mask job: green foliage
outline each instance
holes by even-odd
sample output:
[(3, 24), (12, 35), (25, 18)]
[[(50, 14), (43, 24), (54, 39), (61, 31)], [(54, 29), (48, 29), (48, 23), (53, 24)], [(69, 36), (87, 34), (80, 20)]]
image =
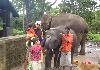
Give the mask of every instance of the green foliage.
[(17, 10), (17, 12), (21, 13), (23, 10), (23, 0), (12, 0), (12, 2), (11, 2), (16, 10)]
[[(44, 12), (45, 11), (49, 10), (51, 7), (50, 6), (50, 2), (46, 2), (45, 0), (26, 0), (28, 1), (25, 0), (24, 3), (26, 6), (26, 10), (27, 18), (33, 18), (35, 20), (33, 21), (39, 20)], [(27, 2), (28, 2), (28, 3), (27, 4)]]
[(100, 34), (92, 34), (91, 31), (88, 35), (88, 40), (95, 41), (100, 41)]
[(89, 29), (92, 33), (96, 33), (100, 32), (100, 26), (99, 28), (100, 24), (100, 10), (96, 11), (95, 11), (97, 4), (98, 3), (94, 1), (96, 0), (62, 0), (62, 3), (59, 4), (59, 7), (62, 14), (62, 12), (65, 13), (71, 13), (76, 14), (84, 18), (88, 24), (89, 25)]
[(20, 30), (24, 29), (23, 28), (23, 19), (20, 15), (20, 18), (17, 18), (12, 21), (13, 27), (14, 28)]
[[(87, 20), (90, 19), (91, 21), (90, 17), (91, 19), (93, 15), (92, 16), (92, 12), (94, 9), (94, 5), (96, 5), (96, 2), (95, 1), (87, 0), (62, 0), (62, 2), (63, 3), (59, 4), (59, 6), (61, 10), (61, 11), (67, 13), (65, 12), (69, 13), (73, 13), (79, 15), (85, 19)], [(89, 21), (88, 20), (88, 22), (89, 22)]]
[(3, 30), (3, 26), (1, 22), (0, 25), (0, 30)]
[(13, 29), (12, 33), (13, 31), (12, 35), (23, 35), (24, 33), (22, 30), (14, 29)]
[[(57, 6), (59, 7), (53, 8), (51, 7), (51, 3), (46, 1), (47, 0), (12, 0), (12, 3), (19, 13), (20, 12), (25, 11), (26, 10), (25, 6), (26, 2), (25, 4), (25, 1), (29, 1), (29, 5), (28, 10), (29, 10), (28, 13), (25, 13), (28, 14), (33, 20), (33, 24), (36, 20), (40, 20), (41, 17), (44, 11), (49, 13), (51, 16), (55, 16), (60, 14), (64, 12), (67, 13), (71, 13), (76, 14), (84, 18), (88, 24), (89, 25), (89, 29), (91, 33), (89, 33), (89, 37), (90, 35), (89, 39), (91, 39), (95, 33), (98, 34), (96, 33), (100, 32), (100, 26), (99, 28), (100, 24), (100, 10), (96, 11), (95, 11), (97, 4), (95, 1), (96, 0), (62, 0), (62, 2)], [(19, 18), (14, 20), (13, 23), (14, 28), (18, 30), (22, 30), (23, 28), (23, 23), (22, 25), (23, 21), (23, 18), (21, 17)], [(23, 5), (25, 9), (25, 10), (23, 10)], [(94, 33), (94, 34), (90, 34), (93, 33)], [(26, 15), (25, 16), (26, 19)]]
[(51, 16), (56, 16), (60, 14), (60, 9), (58, 8), (54, 8), (50, 10), (49, 13)]
[(0, 30), (3, 30), (3, 24), (4, 24), (0, 16)]
[(100, 10), (97, 11), (93, 13), (95, 13), (95, 17), (92, 21), (92, 24), (90, 25), (91, 29), (90, 30), (94, 31), (96, 33), (100, 32)]

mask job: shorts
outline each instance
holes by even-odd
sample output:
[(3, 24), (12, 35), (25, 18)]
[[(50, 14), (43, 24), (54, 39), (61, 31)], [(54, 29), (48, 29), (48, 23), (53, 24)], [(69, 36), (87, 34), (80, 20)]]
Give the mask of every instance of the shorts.
[(60, 64), (60, 66), (71, 66), (72, 65), (71, 62), (71, 52), (67, 52), (69, 53), (61, 53)]
[(39, 63), (39, 61), (32, 61), (32, 70), (42, 70), (43, 66), (42, 68), (42, 63)]

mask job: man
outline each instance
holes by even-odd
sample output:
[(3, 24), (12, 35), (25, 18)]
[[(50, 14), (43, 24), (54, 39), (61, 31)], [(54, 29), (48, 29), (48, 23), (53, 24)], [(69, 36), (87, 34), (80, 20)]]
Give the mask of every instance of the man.
[(43, 31), (43, 29), (41, 27), (41, 21), (36, 21), (34, 31), (35, 29), (35, 32), (38, 37), (40, 42), (42, 42), (42, 40), (44, 40), (45, 31)]
[(71, 51), (73, 40), (73, 35), (74, 34), (70, 33), (70, 29), (69, 28), (68, 33), (64, 34), (66, 33), (62, 33), (62, 40), (61, 49), (60, 47), (61, 55), (60, 64), (65, 70), (65, 66), (72, 66), (71, 59)]

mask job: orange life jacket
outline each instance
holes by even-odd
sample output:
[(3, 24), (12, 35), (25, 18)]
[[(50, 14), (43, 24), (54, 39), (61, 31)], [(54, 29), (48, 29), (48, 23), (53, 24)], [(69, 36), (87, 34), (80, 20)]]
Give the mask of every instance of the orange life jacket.
[(73, 34), (69, 33), (70, 34), (62, 34), (62, 43), (61, 48), (61, 52), (71, 52), (71, 50), (73, 39)]
[(26, 31), (27, 35), (31, 37), (37, 37), (37, 34), (36, 36), (35, 32), (33, 28), (28, 28)]

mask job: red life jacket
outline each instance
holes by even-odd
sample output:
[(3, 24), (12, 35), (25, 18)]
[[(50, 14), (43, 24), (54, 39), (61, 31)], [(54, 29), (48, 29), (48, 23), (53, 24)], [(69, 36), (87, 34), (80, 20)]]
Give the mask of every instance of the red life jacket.
[(27, 34), (31, 37), (37, 37), (37, 34), (36, 36), (35, 32), (33, 28), (28, 28), (26, 31)]
[[(73, 34), (69, 33), (70, 34), (62, 34), (62, 43), (61, 48), (61, 52), (71, 52), (71, 49), (73, 41)], [(66, 40), (67, 40), (67, 41), (66, 42)]]

